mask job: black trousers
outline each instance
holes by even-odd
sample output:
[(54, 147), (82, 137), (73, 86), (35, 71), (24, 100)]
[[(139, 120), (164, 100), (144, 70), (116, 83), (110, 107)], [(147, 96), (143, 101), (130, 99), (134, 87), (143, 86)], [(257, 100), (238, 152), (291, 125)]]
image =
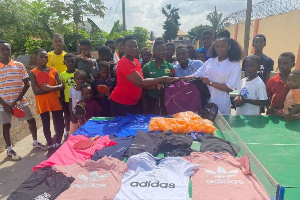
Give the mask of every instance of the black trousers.
[[(57, 143), (61, 143), (64, 131), (64, 124), (63, 111), (61, 110), (59, 111), (52, 111), (52, 117), (55, 128), (56, 134), (56, 141)], [(45, 112), (40, 114), (41, 120), (42, 120), (43, 128), (44, 135), (46, 139), (47, 143), (47, 145), (52, 145), (52, 141), (50, 127), (50, 112)]]
[(111, 113), (112, 117), (121, 116), (125, 116), (128, 114), (126, 113), (133, 114), (139, 114), (142, 112), (140, 112), (138, 104), (134, 105), (127, 105), (118, 103), (112, 100), (110, 100)]

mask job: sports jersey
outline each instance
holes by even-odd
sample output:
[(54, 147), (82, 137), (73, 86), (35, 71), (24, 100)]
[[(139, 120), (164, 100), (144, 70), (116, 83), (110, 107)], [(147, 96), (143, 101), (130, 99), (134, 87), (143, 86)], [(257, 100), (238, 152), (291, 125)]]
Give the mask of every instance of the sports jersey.
[(188, 160), (194, 163), (200, 165), (199, 170), (193, 175), (191, 179), (193, 187), (192, 190), (193, 195), (193, 199), (202, 199), (217, 200), (224, 199), (263, 200), (268, 200), (270, 199), (268, 195), (253, 173), (250, 168), (250, 163), (247, 153), (244, 157), (238, 158), (233, 157), (228, 153), (220, 153), (208, 152), (202, 153), (196, 152), (192, 152)]
[(232, 156), (236, 156), (240, 149), (238, 146), (225, 140), (221, 138), (215, 137), (216, 136), (205, 134), (207, 135), (201, 136), (196, 136), (198, 141), (201, 143), (200, 148), (200, 152), (204, 152), (209, 151), (218, 153), (219, 152), (227, 152), (231, 154)]
[(141, 65), (137, 59), (134, 59), (134, 61), (130, 61), (129, 59), (124, 56), (119, 61), (117, 67), (117, 84), (115, 88), (112, 92), (110, 98), (114, 101), (120, 104), (129, 105), (136, 105), (141, 97), (142, 93), (142, 88), (137, 86), (128, 79), (127, 76), (135, 72), (137, 72), (143, 77), (142, 71), (141, 69)]
[(146, 152), (133, 156), (128, 159), (127, 164), (129, 170), (125, 173), (122, 179), (122, 183), (120, 191), (116, 194), (115, 200), (154, 200), (152, 199), (159, 200), (188, 200), (189, 198), (188, 190), (189, 184), (189, 177), (198, 169), (199, 165), (191, 163), (179, 157), (174, 157), (160, 158), (154, 157), (150, 154)]
[(45, 168), (41, 168), (37, 170), (24, 182), (15, 190), (11, 194), (8, 198), (8, 200), (54, 200), (59, 195), (70, 187), (70, 184), (74, 181), (74, 177), (67, 177), (61, 173), (55, 172), (50, 166)]
[(71, 176), (75, 178), (74, 182), (71, 184), (70, 188), (58, 196), (57, 200), (74, 199), (78, 199), (85, 200), (83, 199), (96, 200), (104, 200), (113, 199), (116, 194), (119, 190), (121, 186), (121, 181), (123, 174), (127, 171), (127, 167), (125, 163), (115, 158), (105, 157), (95, 162), (90, 160), (81, 163), (77, 163), (72, 165), (62, 166), (54, 165), (53, 169), (63, 173), (68, 176)]
[(76, 85), (74, 78), (74, 75), (76, 71), (72, 73), (67, 73), (69, 72), (65, 71), (60, 74), (60, 76), (62, 81), (65, 87), (64, 92), (64, 94), (65, 102), (69, 102), (69, 91), (71, 87), (75, 87)]
[(56, 69), (58, 73), (59, 74), (63, 72), (67, 69), (66, 65), (64, 63), (64, 56), (66, 53), (65, 51), (61, 51), (63, 52), (59, 55), (55, 54), (54, 51), (50, 51), (49, 53), (48, 51), (48, 61), (47, 66), (52, 67)]
[(113, 134), (119, 137), (135, 136), (138, 130), (144, 131), (148, 131), (150, 119), (156, 115), (132, 115), (128, 114), (127, 116), (122, 116), (114, 118), (116, 119), (110, 120), (90, 120), (88, 121), (76, 131), (73, 135), (85, 135), (89, 137), (94, 137), (98, 135), (102, 136), (107, 135)]
[(103, 149), (96, 151), (91, 159), (95, 161), (99, 160), (100, 159), (105, 156), (112, 157), (116, 158), (120, 160), (123, 160), (124, 156), (130, 145), (131, 145), (134, 138), (133, 136), (123, 137), (124, 138), (117, 137), (113, 135), (110, 135), (110, 139), (116, 142), (117, 144), (113, 146), (108, 147), (104, 147)]
[(193, 60), (189, 59), (188, 65), (184, 70), (178, 62), (178, 64), (174, 66), (175, 73), (174, 74), (175, 77), (182, 77), (191, 75), (197, 71), (203, 64), (203, 62), (199, 60)]
[(33, 172), (39, 168), (44, 167), (49, 167), (55, 165), (70, 165), (75, 163), (84, 161), (91, 158), (95, 151), (103, 148), (106, 146), (116, 145), (116, 142), (110, 140), (108, 136), (101, 137), (94, 141), (94, 145), (91, 147), (87, 149), (83, 150), (76, 150), (73, 148), (74, 144), (75, 144), (80, 141), (90, 139), (89, 137), (78, 135), (80, 136), (74, 136), (72, 135), (59, 149), (59, 151), (57, 151), (48, 159), (42, 162), (38, 165), (33, 168)]
[[(256, 100), (266, 100), (268, 99), (265, 85), (261, 78), (258, 75), (256, 78), (250, 81), (247, 81), (247, 78), (243, 78), (241, 81), (241, 88), (240, 95), (247, 99)], [(260, 115), (260, 106), (254, 105), (249, 103), (245, 103), (245, 104), (241, 106), (236, 108), (236, 115)]]
[[(161, 66), (159, 67), (157, 67), (154, 60), (152, 60), (144, 65), (143, 70), (144, 79), (145, 78), (156, 78), (164, 76), (172, 76), (174, 73), (173, 65), (164, 60)], [(153, 98), (157, 98), (159, 93), (157, 89), (147, 89), (146, 92), (147, 95)]]

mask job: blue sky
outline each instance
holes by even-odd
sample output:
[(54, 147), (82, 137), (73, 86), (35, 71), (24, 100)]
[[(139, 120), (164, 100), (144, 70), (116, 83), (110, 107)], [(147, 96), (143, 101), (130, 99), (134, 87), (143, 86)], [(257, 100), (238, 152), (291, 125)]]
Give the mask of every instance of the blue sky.
[[(180, 29), (187, 33), (192, 27), (202, 24), (208, 24), (206, 17), (209, 13), (213, 11), (215, 6), (217, 6), (217, 11), (223, 13), (223, 17), (233, 12), (245, 9), (247, 4), (247, 0), (125, 0), (126, 6), (126, 21), (127, 29), (131, 29), (136, 26), (142, 26), (150, 31), (154, 31), (156, 38), (162, 35), (164, 31), (162, 27), (166, 16), (162, 15), (161, 9), (168, 4), (179, 8), (180, 22), (181, 24)], [(114, 22), (119, 19), (122, 24), (122, 0), (103, 0), (104, 4), (107, 8), (105, 17), (103, 18), (89, 16), (99, 27), (105, 31), (110, 32)], [(253, 5), (259, 2), (263, 0), (253, 0)]]

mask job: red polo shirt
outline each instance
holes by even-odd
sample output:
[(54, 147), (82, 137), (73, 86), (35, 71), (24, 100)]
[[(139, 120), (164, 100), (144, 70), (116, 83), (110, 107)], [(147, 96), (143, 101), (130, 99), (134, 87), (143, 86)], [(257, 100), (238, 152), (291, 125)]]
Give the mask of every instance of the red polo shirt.
[(134, 59), (134, 63), (128, 59), (124, 56), (119, 61), (117, 67), (117, 84), (115, 88), (112, 92), (110, 98), (114, 101), (121, 104), (130, 105), (136, 105), (141, 97), (142, 93), (142, 88), (135, 85), (128, 79), (127, 80), (127, 76), (137, 71), (143, 78), (143, 75), (141, 69), (141, 65), (137, 59)]
[[(268, 98), (271, 102), (272, 100), (272, 108), (277, 109), (283, 109), (284, 105), (284, 102), (289, 91), (290, 90), (286, 83), (282, 81), (280, 77), (280, 73), (278, 73), (278, 74), (270, 79), (269, 80), (267, 83), (266, 89)], [(275, 94), (273, 101), (272, 99), (274, 94)]]

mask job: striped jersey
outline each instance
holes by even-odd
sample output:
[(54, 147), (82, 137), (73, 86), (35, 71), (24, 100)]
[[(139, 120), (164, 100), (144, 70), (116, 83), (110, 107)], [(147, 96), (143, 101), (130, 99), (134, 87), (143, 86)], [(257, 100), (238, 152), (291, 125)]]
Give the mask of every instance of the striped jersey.
[[(23, 79), (25, 79), (29, 77), (27, 72), (23, 64), (19, 62), (14, 61), (11, 59), (9, 63), (6, 65), (0, 62), (0, 97), (9, 105), (15, 101), (21, 93), (24, 86)], [(28, 104), (25, 98), (23, 98), (21, 102), (23, 106)], [(0, 111), (3, 111), (3, 107), (4, 106), (0, 105)]]

